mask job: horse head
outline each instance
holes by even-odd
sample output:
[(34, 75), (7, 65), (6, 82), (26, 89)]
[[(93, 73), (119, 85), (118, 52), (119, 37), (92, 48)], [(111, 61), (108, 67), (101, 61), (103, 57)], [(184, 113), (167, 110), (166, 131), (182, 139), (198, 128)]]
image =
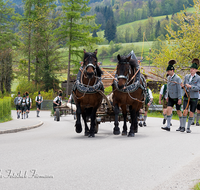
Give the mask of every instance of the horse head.
[(97, 62), (97, 58), (96, 56), (97, 52), (97, 48), (93, 53), (89, 52), (86, 52), (84, 49), (84, 56), (83, 67), (85, 67), (86, 74), (89, 79), (93, 78), (96, 72), (97, 66), (98, 68)]
[(119, 89), (125, 88), (123, 87), (127, 84), (129, 77), (129, 76), (131, 73), (131, 67), (129, 63), (131, 56), (128, 57), (124, 56), (120, 56), (119, 53), (117, 57), (118, 61), (117, 70), (116, 72), (118, 81), (118, 85)]

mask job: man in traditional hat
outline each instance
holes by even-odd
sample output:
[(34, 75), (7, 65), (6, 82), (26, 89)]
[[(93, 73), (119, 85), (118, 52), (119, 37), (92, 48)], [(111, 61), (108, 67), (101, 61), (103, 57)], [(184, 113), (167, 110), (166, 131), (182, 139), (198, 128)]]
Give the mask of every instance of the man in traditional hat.
[(27, 103), (26, 112), (26, 118), (28, 118), (28, 113), (29, 115), (30, 110), (32, 107), (32, 101), (30, 97), (29, 98), (29, 94), (30, 93), (26, 92), (26, 105)]
[(21, 111), (20, 106), (22, 98), (20, 94), (20, 92), (18, 92), (18, 96), (14, 99), (14, 104), (16, 105), (17, 115), (17, 119), (21, 118), (20, 117), (20, 113)]
[(43, 97), (41, 95), (40, 90), (38, 93), (38, 97), (37, 95), (35, 99), (37, 110), (37, 117), (39, 117), (39, 113), (41, 108), (41, 104), (43, 101)]
[(167, 78), (168, 82), (167, 83), (167, 120), (167, 126), (165, 127), (161, 127), (163, 130), (170, 131), (170, 125), (171, 123), (173, 106), (176, 105), (177, 114), (179, 115), (180, 125), (181, 127), (182, 125), (182, 113), (180, 109), (181, 107), (182, 100), (181, 85), (180, 85), (182, 81), (181, 82), (181, 78), (174, 72), (175, 69), (173, 65), (176, 63), (176, 60), (171, 60), (168, 62), (168, 66), (166, 70), (168, 75), (169, 75)]
[(55, 116), (56, 112), (56, 108), (57, 106), (61, 106), (62, 102), (62, 92), (60, 89), (58, 92), (58, 96), (56, 97), (55, 98), (53, 101), (54, 117), (54, 120), (56, 120), (56, 114)]
[[(187, 74), (184, 79), (184, 83), (180, 85), (183, 87), (185, 86), (187, 93), (189, 97), (188, 97), (187, 97), (186, 93), (184, 93), (183, 108), (185, 110), (183, 114), (183, 124), (181, 127), (180, 131), (183, 132), (185, 131), (186, 121), (187, 119), (188, 109), (187, 105), (189, 102), (190, 108), (188, 123), (186, 132), (189, 133), (191, 133), (190, 127), (193, 120), (194, 113), (197, 107), (198, 97), (199, 97), (200, 83), (200, 76), (196, 74), (199, 64), (199, 60), (198, 58), (195, 58), (192, 60), (192, 64), (190, 68), (190, 74)], [(189, 101), (188, 99), (190, 97)]]

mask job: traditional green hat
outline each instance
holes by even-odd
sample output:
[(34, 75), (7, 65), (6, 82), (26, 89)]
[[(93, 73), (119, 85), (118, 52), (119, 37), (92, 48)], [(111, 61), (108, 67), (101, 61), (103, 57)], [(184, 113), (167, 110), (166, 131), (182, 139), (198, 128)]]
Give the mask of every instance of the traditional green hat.
[(18, 95), (20, 95), (20, 92), (18, 92)]
[(26, 94), (25, 92), (26, 96), (29, 96), (29, 94), (26, 90)]
[(198, 69), (199, 65), (199, 59), (198, 58), (195, 58), (192, 60), (192, 64), (190, 68), (193, 68)]
[(41, 94), (39, 90), (38, 92), (38, 95)]
[(174, 59), (170, 60), (169, 60), (167, 69), (165, 70), (167, 71), (171, 70), (175, 70), (174, 66), (172, 65), (176, 64), (176, 60), (172, 60)]
[(26, 97), (25, 93), (24, 95), (23, 93), (23, 98)]

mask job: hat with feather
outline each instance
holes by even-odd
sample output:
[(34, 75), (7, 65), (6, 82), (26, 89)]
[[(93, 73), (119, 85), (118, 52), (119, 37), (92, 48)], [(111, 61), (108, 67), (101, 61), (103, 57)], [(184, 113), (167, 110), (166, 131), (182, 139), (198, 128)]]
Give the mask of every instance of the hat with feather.
[(176, 64), (176, 60), (172, 59), (173, 60), (169, 60), (167, 69), (165, 70), (167, 71), (171, 70), (175, 70), (174, 66), (172, 65)]
[(193, 68), (198, 69), (199, 65), (199, 59), (198, 58), (195, 58), (192, 60), (192, 64), (190, 68)]

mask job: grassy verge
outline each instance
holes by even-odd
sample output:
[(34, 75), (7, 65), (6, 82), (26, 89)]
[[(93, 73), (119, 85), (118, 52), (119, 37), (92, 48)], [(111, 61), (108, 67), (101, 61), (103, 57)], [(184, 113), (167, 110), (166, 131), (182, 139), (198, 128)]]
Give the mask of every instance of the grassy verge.
[(200, 190), (200, 182), (196, 184), (193, 189), (196, 190)]
[[(163, 118), (163, 116), (162, 112), (158, 111), (149, 111), (147, 115), (149, 116), (147, 117), (154, 117), (159, 118)], [(172, 119), (177, 120), (179, 120), (179, 117), (176, 112), (173, 112), (173, 114)]]
[(7, 122), (7, 121), (11, 121), (12, 119), (12, 117), (10, 116), (6, 116), (8, 117), (5, 117), (1, 119), (0, 118), (0, 123)]

